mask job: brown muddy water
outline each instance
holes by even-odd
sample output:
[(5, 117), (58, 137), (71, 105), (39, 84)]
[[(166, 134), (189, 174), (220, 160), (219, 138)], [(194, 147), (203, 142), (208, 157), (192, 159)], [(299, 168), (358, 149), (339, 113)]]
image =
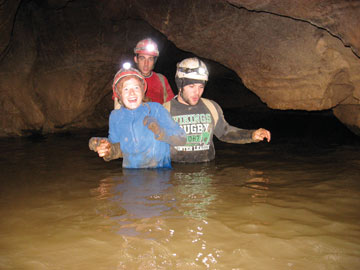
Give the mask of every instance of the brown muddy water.
[(133, 269), (245, 269), (253, 270), (274, 269), (279, 270), (328, 269), (360, 269), (360, 141), (336, 123), (323, 128), (324, 119), (320, 117), (317, 121), (296, 120), (286, 124), (279, 118), (273, 120), (268, 128), (273, 128), (273, 140), (270, 144), (264, 143), (244, 145), (234, 145), (216, 142), (217, 156), (215, 161), (203, 164), (174, 164), (173, 170), (122, 170), (120, 161), (105, 162), (88, 149), (87, 143), (90, 136), (106, 135), (89, 131), (50, 136), (0, 140), (0, 269), (86, 269), (90, 270)]

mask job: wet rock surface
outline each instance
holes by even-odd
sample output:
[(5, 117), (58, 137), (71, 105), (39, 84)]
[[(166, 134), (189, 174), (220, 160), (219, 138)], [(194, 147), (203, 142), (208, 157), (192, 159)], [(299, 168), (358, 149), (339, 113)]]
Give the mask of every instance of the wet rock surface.
[(0, 136), (24, 135), (34, 131), (45, 133), (77, 128), (93, 128), (106, 126), (108, 114), (112, 108), (111, 91), (111, 81), (121, 62), (133, 59), (132, 50), (137, 41), (150, 35), (158, 41), (161, 53), (157, 63), (156, 70), (167, 75), (172, 86), (176, 62), (186, 57), (194, 54), (205, 59), (210, 67), (210, 79), (205, 93), (224, 107), (247, 106), (285, 110), (296, 110), (317, 111), (333, 109), (337, 118), (358, 134), (360, 123), (360, 62), (359, 58), (360, 44), (360, 15), (360, 3), (356, 1), (295, 1), (243, 1), (239, 0), (219, 1), (156, 1), (143, 0), (125, 1), (84, 1), (2, 1), (0, 12)]

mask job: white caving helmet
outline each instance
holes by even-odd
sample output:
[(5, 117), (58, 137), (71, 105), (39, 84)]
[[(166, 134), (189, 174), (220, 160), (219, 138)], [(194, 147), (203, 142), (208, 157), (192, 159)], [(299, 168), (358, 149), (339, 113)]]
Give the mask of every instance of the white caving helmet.
[(203, 61), (195, 57), (191, 58), (188, 58), (183, 60), (177, 64), (177, 68), (175, 76), (175, 81), (177, 86), (179, 90), (185, 86), (189, 84), (198, 83), (202, 83), (205, 85), (208, 80), (209, 73), (207, 68)]

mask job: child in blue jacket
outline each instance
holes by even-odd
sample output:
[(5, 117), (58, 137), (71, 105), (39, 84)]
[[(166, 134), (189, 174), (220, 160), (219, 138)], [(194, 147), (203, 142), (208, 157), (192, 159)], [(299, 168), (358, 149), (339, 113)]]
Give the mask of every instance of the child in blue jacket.
[(143, 98), (147, 87), (145, 79), (138, 70), (131, 68), (123, 68), (114, 76), (113, 86), (114, 96), (118, 98), (122, 106), (118, 109), (111, 112), (109, 120), (109, 134), (108, 139), (104, 138), (91, 138), (89, 142), (90, 149), (96, 151), (98, 155), (106, 160), (111, 160), (119, 157), (123, 157), (123, 168), (171, 168), (170, 149), (170, 145), (177, 146), (186, 144), (186, 135), (184, 130), (174, 121), (169, 113), (161, 104), (154, 102), (143, 103)]

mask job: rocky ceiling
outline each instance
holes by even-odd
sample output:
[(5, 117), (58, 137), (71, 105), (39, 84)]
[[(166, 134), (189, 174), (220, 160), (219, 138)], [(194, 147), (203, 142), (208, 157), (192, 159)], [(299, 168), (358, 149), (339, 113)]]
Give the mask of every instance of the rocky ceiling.
[(176, 62), (191, 53), (222, 65), (211, 65), (211, 76), (221, 76), (224, 67), (231, 69), (239, 76), (247, 88), (258, 96), (269, 108), (284, 110), (290, 109), (311, 111), (332, 110), (338, 119), (359, 135), (360, 127), (360, 1), (356, 0), (286, 0), (282, 1), (270, 0), (215, 0), (183, 1), (117, 0), (0, 0), (0, 136), (11, 136), (26, 135), (29, 131), (54, 132), (79, 127), (95, 128), (105, 126), (108, 113), (112, 106), (111, 97), (111, 81), (121, 62), (132, 59), (132, 49), (138, 40), (147, 36), (153, 36), (159, 43), (162, 52), (156, 67), (164, 70), (175, 69)]

